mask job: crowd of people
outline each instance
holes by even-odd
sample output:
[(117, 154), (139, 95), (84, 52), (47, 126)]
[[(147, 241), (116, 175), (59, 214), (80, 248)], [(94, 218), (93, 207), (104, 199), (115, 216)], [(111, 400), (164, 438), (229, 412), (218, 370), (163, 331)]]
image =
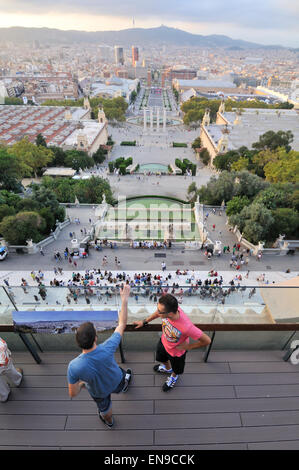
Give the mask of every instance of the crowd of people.
[[(70, 277), (69, 272), (65, 275), (62, 268), (54, 266), (54, 277), (46, 284), (42, 270), (36, 271), (31, 271), (30, 276), (38, 291), (33, 294), (35, 302), (48, 301), (48, 288), (63, 287), (67, 288), (66, 301), (55, 300), (56, 304), (65, 303), (71, 304), (73, 301), (76, 305), (80, 299), (85, 299), (86, 303), (91, 304), (90, 299), (100, 302), (106, 303), (116, 295), (118, 295), (122, 285), (129, 284), (131, 288), (131, 296), (135, 298), (136, 304), (141, 299), (147, 299), (154, 302), (163, 294), (170, 293), (177, 296), (180, 304), (186, 297), (197, 296), (201, 299), (209, 299), (224, 304), (228, 295), (239, 290), (245, 291), (246, 287), (241, 285), (243, 278), (241, 274), (237, 274), (228, 282), (215, 270), (210, 270), (204, 278), (199, 277), (194, 270), (177, 270), (171, 273), (163, 269), (163, 262), (161, 273), (144, 272), (140, 273), (113, 272), (109, 270), (97, 269), (85, 270), (85, 273), (73, 271)], [(25, 294), (31, 294), (28, 281), (22, 276), (21, 286)], [(119, 260), (115, 256), (115, 263), (118, 264)], [(262, 279), (265, 283), (265, 274)], [(12, 296), (16, 295), (12, 290)], [(248, 278), (248, 273), (244, 278)]]
[(162, 242), (163, 241), (155, 241), (157, 240), (151, 241), (142, 241), (132, 240), (130, 245), (132, 249), (133, 248), (153, 249), (158, 249), (162, 248), (166, 249), (167, 248), (171, 248), (172, 244), (170, 240), (166, 241), (166, 240)]

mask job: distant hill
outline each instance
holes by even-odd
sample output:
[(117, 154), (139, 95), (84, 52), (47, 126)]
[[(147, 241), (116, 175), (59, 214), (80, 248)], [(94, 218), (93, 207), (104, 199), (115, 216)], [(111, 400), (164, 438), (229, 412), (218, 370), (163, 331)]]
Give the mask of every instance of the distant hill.
[(56, 44), (89, 43), (106, 44), (112, 46), (117, 45), (130, 46), (134, 44), (141, 46), (154, 45), (167, 45), (209, 47), (240, 48), (245, 49), (282, 47), (280, 46), (266, 46), (241, 40), (235, 40), (223, 35), (215, 35), (205, 36), (186, 32), (179, 29), (162, 26), (155, 28), (150, 28), (146, 29), (138, 28), (128, 29), (117, 31), (90, 32), (73, 30), (65, 31), (57, 29), (41, 28), (28, 28), (20, 27), (0, 28), (0, 41), (9, 41), (22, 44), (37, 40), (41, 45), (46, 44)]

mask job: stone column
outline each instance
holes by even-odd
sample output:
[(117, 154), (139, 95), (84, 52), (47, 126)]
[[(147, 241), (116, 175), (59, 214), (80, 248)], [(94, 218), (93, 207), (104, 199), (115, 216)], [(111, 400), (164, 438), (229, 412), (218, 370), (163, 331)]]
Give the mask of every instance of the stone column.
[(143, 121), (144, 119), (144, 132), (146, 132), (147, 126), (147, 116), (146, 109), (145, 107), (143, 111), (144, 111), (143, 115), (144, 113)]
[(153, 132), (153, 108), (150, 108), (150, 132)]
[(159, 132), (159, 126), (160, 112), (160, 108), (157, 108), (157, 132)]
[(163, 132), (166, 132), (166, 110), (164, 107), (163, 116)]

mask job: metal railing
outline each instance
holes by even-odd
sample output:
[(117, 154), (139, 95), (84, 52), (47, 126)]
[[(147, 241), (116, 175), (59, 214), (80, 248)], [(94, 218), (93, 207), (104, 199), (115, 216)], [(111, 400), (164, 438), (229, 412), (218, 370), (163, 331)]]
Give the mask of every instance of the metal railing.
[[(205, 363), (216, 343), (223, 344), (223, 334), (228, 335), (227, 343), (232, 345), (237, 344), (254, 344), (256, 349), (261, 349), (265, 340), (275, 343), (277, 349), (288, 350), (292, 339), (299, 334), (299, 287), (261, 286), (234, 286), (198, 285), (183, 286), (177, 285), (150, 285), (143, 282), (132, 286), (128, 306), (128, 321), (126, 332), (140, 334), (139, 332), (155, 333), (161, 331), (161, 320), (157, 319), (136, 332), (134, 321), (144, 319), (155, 311), (160, 296), (166, 293), (174, 294), (179, 301), (179, 305), (195, 325), (209, 334), (212, 340), (204, 355)], [(26, 319), (26, 312), (33, 312), (42, 319), (43, 312), (52, 313), (55, 322), (55, 311), (65, 311), (70, 315), (74, 312), (85, 312), (84, 318), (88, 317), (88, 311), (95, 313), (99, 311), (119, 310), (121, 306), (120, 289), (122, 283), (108, 284), (104, 279), (104, 285), (93, 284), (90, 279), (85, 285), (53, 286), (10, 286), (0, 287), (0, 332), (16, 333), (13, 317), (13, 311), (22, 312)], [(32, 346), (26, 335), (18, 332), (23, 342), (37, 362), (41, 361), (34, 345)], [(32, 339), (38, 349), (42, 350), (38, 341), (39, 335), (31, 334)], [(55, 335), (48, 335), (47, 341), (55, 341)], [(274, 341), (272, 335), (278, 335)], [(290, 355), (286, 353), (286, 360)]]

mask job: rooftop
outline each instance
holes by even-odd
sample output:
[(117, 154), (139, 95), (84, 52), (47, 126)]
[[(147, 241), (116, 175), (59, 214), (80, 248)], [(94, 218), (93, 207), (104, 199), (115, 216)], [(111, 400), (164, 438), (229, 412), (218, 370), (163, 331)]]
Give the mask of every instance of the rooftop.
[(91, 96), (95, 96), (99, 94), (108, 94), (114, 97), (121, 95), (128, 98), (131, 92), (136, 89), (137, 85), (139, 81), (138, 79), (133, 80), (116, 77), (112, 77), (103, 82), (96, 82), (92, 83), (91, 88)]
[[(38, 134), (42, 134), (46, 140), (48, 145), (53, 146), (74, 147), (77, 142), (78, 133), (85, 133), (88, 143), (88, 147), (92, 145), (96, 138), (103, 130), (104, 124), (88, 118), (89, 111), (81, 107), (68, 107), (66, 112), (66, 108), (62, 106), (14, 106), (2, 105), (0, 108), (0, 141), (8, 145), (14, 144), (21, 138), (27, 136), (30, 141), (34, 142)], [(80, 120), (83, 129), (78, 129), (77, 125)]]
[(191, 88), (199, 87), (203, 87), (212, 88), (210, 87), (219, 88), (236, 88), (236, 86), (233, 82), (222, 80), (200, 80), (194, 79), (196, 80), (190, 80), (176, 79), (177, 83), (182, 87), (193, 87)]
[(67, 176), (71, 177), (75, 175), (76, 174), (76, 170), (74, 170), (71, 168), (49, 167), (43, 174), (43, 176)]
[(82, 108), (74, 107), (70, 107), (71, 119), (67, 120), (65, 117), (65, 107), (57, 106), (32, 106), (20, 105), (16, 106), (4, 105), (0, 105), (0, 140), (9, 145), (14, 143), (24, 136), (28, 136), (30, 141), (34, 141), (38, 134), (42, 134), (45, 138), (48, 144), (53, 145), (59, 145), (75, 130), (77, 121), (86, 118), (88, 111)]
[[(256, 109), (245, 109), (239, 116), (234, 112), (225, 112), (221, 114), (228, 121), (228, 150), (232, 150), (237, 149), (244, 145), (250, 148), (253, 143), (258, 141), (261, 135), (268, 131), (286, 131), (290, 130), (294, 135), (294, 139), (291, 145), (294, 150), (299, 150), (299, 114), (293, 110)], [(216, 145), (221, 138), (224, 125), (211, 124), (205, 128)], [(238, 117), (239, 123), (234, 125), (234, 121)]]
[(88, 142), (88, 146), (91, 146), (97, 137), (101, 132), (105, 126), (105, 124), (103, 123), (99, 123), (98, 121), (94, 121), (90, 120), (91, 121), (82, 121), (83, 129), (75, 129), (72, 133), (67, 136), (63, 144), (65, 146), (75, 146), (75, 144), (77, 144), (78, 137), (81, 133), (85, 134)]

